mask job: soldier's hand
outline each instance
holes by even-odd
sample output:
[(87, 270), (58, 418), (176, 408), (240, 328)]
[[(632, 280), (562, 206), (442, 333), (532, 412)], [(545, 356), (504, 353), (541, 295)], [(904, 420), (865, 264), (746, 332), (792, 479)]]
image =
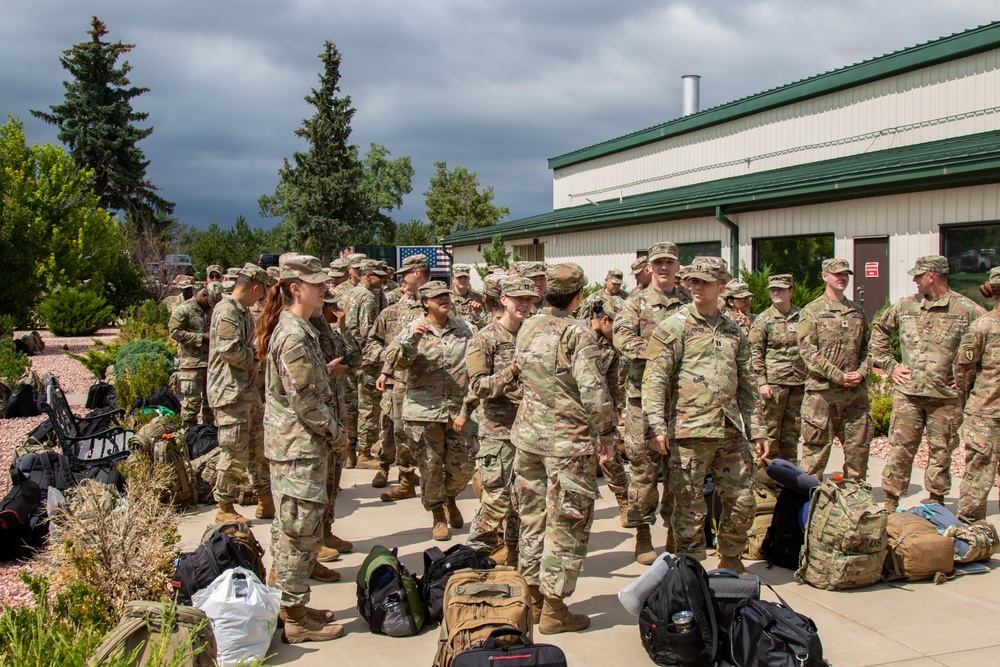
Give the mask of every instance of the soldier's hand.
[(614, 445), (598, 445), (599, 465), (605, 465), (613, 459), (614, 453)]
[(254, 363), (251, 368), (249, 376), (249, 384), (255, 386), (258, 384), (259, 376), (258, 366)]
[(891, 377), (895, 384), (900, 385), (906, 385), (912, 377), (910, 371), (903, 365), (900, 363), (892, 373)]
[(482, 309), (482, 304), (477, 301), (470, 300), (467, 305), (470, 310), (474, 312)]
[(386, 386), (385, 384), (387, 379), (387, 375), (382, 372), (376, 380), (375, 385), (376, 389), (381, 392), (385, 392)]
[(770, 446), (769, 442), (765, 439), (758, 439), (755, 444), (758, 461), (765, 459), (769, 456), (770, 452)]
[(956, 384), (954, 375), (948, 375), (945, 380), (946, 385), (951, 389), (958, 389)]
[(338, 378), (347, 370), (348, 366), (340, 363), (344, 357), (339, 357), (328, 363), (328, 367), (331, 378), (335, 379)]
[(851, 388), (859, 386), (864, 379), (864, 377), (859, 373), (855, 371), (845, 373), (844, 380), (842, 384), (844, 387)]
[(518, 376), (521, 370), (518, 362), (516, 358), (514, 358), (511, 363), (510, 367), (512, 372), (514, 376)]
[(341, 438), (340, 439), (340, 444), (334, 447), (333, 450), (336, 453), (341, 453), (347, 448), (349, 441), (350, 436), (347, 430), (341, 428), (340, 431)]
[(765, 385), (760, 386), (759, 391), (760, 397), (765, 400), (770, 400), (773, 396), (773, 390), (769, 385), (765, 384)]
[(418, 336), (422, 336), (426, 334), (430, 326), (430, 322), (426, 319), (422, 319), (414, 328), (413, 333)]
[(466, 417), (459, 415), (461, 416), (456, 417), (454, 421), (452, 426), (453, 430), (457, 433), (462, 433), (467, 421)]
[(647, 444), (649, 448), (663, 455), (669, 455), (669, 441), (667, 435), (658, 435), (647, 439)]

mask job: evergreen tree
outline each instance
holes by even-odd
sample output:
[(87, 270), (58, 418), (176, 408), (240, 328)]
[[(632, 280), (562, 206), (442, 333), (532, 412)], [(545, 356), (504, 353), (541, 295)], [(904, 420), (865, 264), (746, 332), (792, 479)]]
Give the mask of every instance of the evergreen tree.
[(93, 185), (104, 209), (124, 212), (128, 220), (144, 229), (154, 222), (155, 216), (172, 214), (174, 204), (160, 197), (145, 174), (149, 163), (137, 143), (152, 134), (153, 128), (138, 128), (135, 123), (147, 120), (149, 114), (132, 110), (131, 100), (147, 92), (148, 88), (133, 86), (127, 75), (132, 68), (126, 60), (116, 67), (119, 58), (133, 49), (135, 45), (102, 41), (108, 30), (95, 15), (89, 33), (91, 41), (78, 43), (64, 53), (59, 60), (74, 79), (63, 83), (66, 90), (64, 102), (50, 107), (51, 113), (32, 110), (32, 115), (58, 127), (58, 139), (64, 143), (79, 166), (93, 171)]

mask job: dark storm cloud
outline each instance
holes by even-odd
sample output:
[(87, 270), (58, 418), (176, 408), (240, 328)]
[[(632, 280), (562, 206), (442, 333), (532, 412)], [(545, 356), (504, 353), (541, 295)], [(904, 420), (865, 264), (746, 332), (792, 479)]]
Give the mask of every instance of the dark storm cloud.
[(70, 0), (5, 4), (0, 13), (0, 86), (4, 109), (23, 119), (31, 142), (55, 141), (55, 129), (31, 118), (29, 111), (61, 102), (66, 74), (57, 60), (63, 50), (84, 39), (94, 10), (110, 29), (109, 38), (137, 44), (129, 59), (134, 83), (152, 89), (134, 103), (149, 114), (155, 133), (141, 144), (151, 164), (149, 174), (183, 221), (203, 227), (215, 221), (226, 227), (240, 214), (257, 221), (257, 197), (273, 192), (282, 160), (304, 146), (292, 133), (311, 111), (302, 99), (316, 83), (324, 40), (334, 40), (343, 55), (341, 87), (356, 107), (352, 139), (365, 152), (372, 141), (384, 144), (394, 156), (411, 155), (415, 169), (414, 190), (394, 217), (400, 221), (423, 216), (423, 191), (438, 159), (478, 172), (482, 184), (494, 186), (497, 203), (509, 205), (515, 219), (551, 209), (551, 177), (545, 159), (668, 120), (680, 114), (680, 75), (701, 73), (703, 109), (825, 71), (987, 22), (993, 7), (985, 2), (948, 3), (939, 1), (833, 2), (545, 2), (530, 1), (474, 2), (467, 0), (240, 2), (101, 2), (98, 9)]

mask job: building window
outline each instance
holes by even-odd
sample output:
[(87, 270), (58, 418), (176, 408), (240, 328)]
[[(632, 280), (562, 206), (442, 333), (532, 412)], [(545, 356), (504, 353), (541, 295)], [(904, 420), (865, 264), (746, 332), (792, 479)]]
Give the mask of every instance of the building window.
[(940, 240), (941, 254), (948, 258), (949, 272), (949, 287), (987, 307), (989, 303), (979, 295), (978, 286), (987, 280), (991, 269), (1000, 265), (1000, 223), (995, 223), (970, 226), (942, 226), (940, 230)]
[(679, 263), (682, 265), (689, 265), (697, 257), (721, 257), (722, 246), (720, 241), (713, 242), (689, 243), (678, 244), (679, 252)]
[(514, 259), (519, 258), (526, 261), (545, 261), (545, 246), (544, 242), (520, 245), (514, 245), (513, 248)]
[(753, 238), (753, 267), (757, 272), (769, 266), (773, 273), (791, 273), (796, 281), (812, 289), (822, 284), (822, 261), (834, 257), (834, 234), (823, 235), (767, 238)]

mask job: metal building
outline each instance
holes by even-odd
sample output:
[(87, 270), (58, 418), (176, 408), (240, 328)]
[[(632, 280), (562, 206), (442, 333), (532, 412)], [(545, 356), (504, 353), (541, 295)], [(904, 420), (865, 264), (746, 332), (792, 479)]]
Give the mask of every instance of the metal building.
[(578, 262), (592, 279), (601, 280), (609, 268), (624, 269), (653, 242), (667, 240), (680, 244), (683, 263), (700, 254), (721, 255), (733, 266), (795, 270), (803, 280), (819, 281), (819, 260), (834, 255), (851, 260), (856, 271), (851, 289), (871, 316), (888, 299), (896, 300), (914, 290), (906, 272), (920, 255), (941, 253), (949, 257), (953, 287), (971, 296), (990, 268), (1000, 264), (1000, 21), (831, 71), (549, 159), (553, 175), (553, 212), (481, 229), (454, 233), (443, 240), (454, 247), (455, 262), (481, 263), (480, 249), (499, 233), (506, 245), (526, 259)]

